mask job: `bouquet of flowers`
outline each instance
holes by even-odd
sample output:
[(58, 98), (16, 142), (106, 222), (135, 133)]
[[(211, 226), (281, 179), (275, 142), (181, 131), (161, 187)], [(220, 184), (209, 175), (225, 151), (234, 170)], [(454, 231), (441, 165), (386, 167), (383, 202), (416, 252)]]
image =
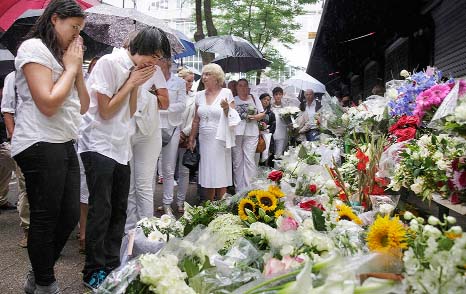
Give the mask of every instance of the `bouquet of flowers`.
[[(386, 95), (391, 100), (388, 104), (390, 108), (390, 115), (394, 116), (411, 115), (415, 113), (417, 105), (419, 104), (416, 114), (420, 114), (426, 110), (420, 103), (423, 103), (426, 97), (421, 95), (417, 101), (418, 96), (423, 92), (441, 83), (442, 77), (442, 73), (434, 68), (429, 67), (424, 71), (418, 72), (411, 74), (405, 70), (404, 70), (399, 74), (405, 78), (405, 83), (395, 86), (395, 88), (388, 88)], [(438, 98), (442, 96), (444, 97), (444, 91), (440, 92), (435, 92), (435, 103), (429, 103), (429, 108), (438, 102)], [(432, 100), (427, 97), (428, 101)], [(433, 92), (431, 91), (426, 94)]]
[(447, 135), (442, 134), (438, 136), (432, 135), (424, 135), (417, 140), (411, 141), (404, 146), (406, 147), (399, 155), (401, 159), (390, 184), (390, 187), (397, 192), (402, 187), (408, 188), (416, 194), (422, 196), (423, 199), (431, 199), (432, 193), (436, 192), (446, 198), (451, 194), (448, 188), (447, 181), (451, 172), (451, 163), (453, 159), (465, 154), (466, 150), (465, 141), (458, 138), (450, 137)]
[(448, 186), (452, 192), (450, 200), (454, 204), (463, 203), (461, 202), (466, 202), (466, 156), (463, 156), (456, 158), (452, 161), (451, 165), (452, 169), (449, 175)]
[(239, 115), (242, 121), (243, 120), (248, 120), (248, 116), (257, 114), (257, 108), (252, 104), (245, 104), (247, 103), (243, 104), (235, 105), (235, 108)]
[(178, 221), (177, 221), (172, 217), (168, 215), (164, 214), (159, 219), (158, 217), (146, 218), (141, 219), (137, 224), (138, 227), (142, 228), (144, 235), (151, 240), (156, 241), (168, 241), (170, 238), (183, 236), (183, 232), (184, 226)]
[(347, 123), (343, 120), (343, 116), (345, 111), (340, 105), (336, 97), (331, 97), (325, 94), (322, 100), (322, 106), (318, 113), (319, 113), (318, 117), (320, 124), (321, 130), (327, 130), (336, 136), (340, 136), (346, 131)]
[(462, 293), (466, 291), (466, 283), (465, 278), (466, 270), (464, 266), (466, 263), (466, 234), (463, 233), (460, 226), (451, 226), (456, 223), (456, 219), (450, 216), (446, 217), (444, 223), (431, 215), (428, 219), (428, 224), (424, 224), (424, 219), (415, 217), (410, 212), (406, 212), (403, 217), (409, 221), (409, 225), (408, 234), (406, 234), (406, 240), (409, 245), (403, 256), (404, 266), (404, 270), (403, 274), (404, 278), (402, 282), (405, 287), (405, 293)]
[(415, 138), (418, 128), (420, 124), (420, 120), (419, 117), (414, 115), (412, 116), (402, 115), (398, 120), (398, 121), (389, 128), (389, 132), (394, 138), (397, 142), (401, 142)]
[(262, 131), (266, 131), (269, 127), (265, 121), (258, 121), (258, 123), (259, 131), (264, 132)]
[(238, 204), (238, 214), (240, 218), (250, 224), (257, 222), (262, 222), (273, 225), (275, 224), (275, 220), (284, 213), (284, 203), (282, 199), (285, 195), (277, 185), (270, 185), (267, 190), (252, 190), (248, 192), (246, 197), (241, 199)]
[(279, 114), (280, 118), (284, 120), (287, 124), (292, 124), (294, 120), (298, 115), (300, 111), (301, 110), (297, 107), (293, 106), (287, 106), (279, 109)]
[(433, 127), (460, 135), (466, 138), (466, 81), (460, 79), (457, 83), (448, 96), (447, 96), (438, 109), (428, 127)]

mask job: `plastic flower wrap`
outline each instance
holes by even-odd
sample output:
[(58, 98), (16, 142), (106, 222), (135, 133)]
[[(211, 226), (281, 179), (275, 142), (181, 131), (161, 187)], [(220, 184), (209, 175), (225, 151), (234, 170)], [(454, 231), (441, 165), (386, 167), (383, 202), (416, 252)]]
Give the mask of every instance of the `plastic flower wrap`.
[(109, 274), (101, 285), (96, 291), (96, 293), (101, 294), (121, 294), (126, 293), (127, 288), (133, 281), (137, 281), (141, 270), (141, 265), (139, 259), (135, 259), (121, 266), (117, 269), (113, 271)]
[[(159, 217), (144, 218), (137, 222), (137, 226), (143, 230), (145, 236), (152, 240), (157, 241), (167, 241), (171, 237), (179, 237), (183, 236), (183, 232), (184, 226), (178, 221), (171, 216), (165, 214), (158, 218)], [(161, 237), (155, 237), (160, 236)]]
[(382, 121), (388, 121), (388, 114), (386, 111), (388, 100), (387, 98), (380, 96), (374, 95), (369, 97), (368, 97), (366, 101), (355, 107), (348, 108), (346, 112), (342, 116), (343, 123), (347, 126), (347, 131), (350, 132), (354, 131), (359, 133), (363, 133), (367, 129), (376, 132), (382, 132), (388, 127)]
[(336, 136), (341, 136), (345, 131), (347, 126), (343, 119), (343, 115), (345, 111), (340, 105), (338, 99), (335, 97), (331, 97), (326, 93), (322, 98), (322, 106), (319, 112), (319, 117), (320, 121), (321, 129), (330, 131), (332, 133)]

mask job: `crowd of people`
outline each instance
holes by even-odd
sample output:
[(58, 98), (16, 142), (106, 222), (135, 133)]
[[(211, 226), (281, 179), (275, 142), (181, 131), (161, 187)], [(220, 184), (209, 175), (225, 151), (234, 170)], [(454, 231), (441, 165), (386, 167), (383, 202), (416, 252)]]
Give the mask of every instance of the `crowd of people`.
[[(85, 14), (74, 0), (53, 0), (48, 6), (18, 50), (15, 62), (16, 70), (4, 80), (1, 109), (2, 115), (0, 154), (0, 208), (13, 209), (17, 207), (7, 201), (8, 187), (12, 174), (16, 175), (20, 192), (18, 207), (24, 236), (19, 245), (27, 248), (31, 266), (24, 287), (25, 293), (61, 293), (54, 272), (54, 266), (71, 233), (79, 222), (80, 249), (86, 255), (82, 281), (90, 288), (96, 289), (109, 273), (120, 265), (120, 247), (123, 236), (136, 226), (137, 220), (154, 215), (154, 185), (157, 173), (163, 177), (162, 206), (157, 209), (171, 215), (174, 200), (178, 211), (182, 214), (189, 183), (190, 173), (197, 172), (198, 182), (208, 200), (223, 198), (229, 186), (238, 192), (246, 189), (256, 174), (258, 165), (273, 166), (273, 160), (283, 155), (289, 140), (289, 125), (281, 116), (283, 89), (278, 87), (257, 97), (250, 94), (250, 86), (245, 78), (225, 84), (225, 74), (219, 65), (210, 64), (203, 66), (201, 80), (204, 90), (192, 91), (194, 73), (185, 68), (177, 70), (173, 66), (169, 41), (164, 32), (156, 28), (145, 28), (129, 35), (125, 44), (111, 53), (92, 60), (87, 71), (83, 71), (83, 41), (79, 34), (85, 24)], [(298, 122), (300, 140), (317, 140), (319, 133), (314, 117), (319, 106), (311, 89), (305, 91)], [(198, 171), (189, 170), (182, 162), (187, 151), (200, 153)], [(260, 140), (265, 140), (266, 149), (259, 150)], [(176, 169), (178, 188), (175, 196), (175, 173)]]

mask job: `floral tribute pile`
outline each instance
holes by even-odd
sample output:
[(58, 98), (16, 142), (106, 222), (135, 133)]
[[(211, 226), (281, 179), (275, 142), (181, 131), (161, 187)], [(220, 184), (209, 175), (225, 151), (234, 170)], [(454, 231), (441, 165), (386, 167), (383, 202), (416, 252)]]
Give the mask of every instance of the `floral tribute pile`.
[[(138, 227), (143, 233), (141, 242), (156, 242), (162, 246), (149, 247), (142, 255), (128, 257), (129, 261), (109, 275), (96, 293), (201, 293), (236, 293), (247, 294), (270, 293), (284, 294), (327, 293), (466, 293), (466, 235), (453, 217), (445, 216), (441, 219), (397, 206), (402, 194), (410, 193), (430, 202), (435, 193), (454, 203), (466, 203), (466, 83), (449, 78), (445, 79), (440, 71), (429, 67), (426, 71), (411, 73), (403, 71), (404, 80), (389, 83), (384, 97), (372, 96), (360, 107), (348, 109), (337, 106), (334, 98), (324, 97), (320, 118), (322, 130), (319, 142), (305, 142), (288, 150), (280, 160), (276, 161), (275, 170), (261, 171), (248, 190), (216, 201), (193, 207), (186, 203), (184, 215), (177, 221), (168, 216), (142, 220)], [(285, 116), (294, 117), (295, 111), (287, 110)]]

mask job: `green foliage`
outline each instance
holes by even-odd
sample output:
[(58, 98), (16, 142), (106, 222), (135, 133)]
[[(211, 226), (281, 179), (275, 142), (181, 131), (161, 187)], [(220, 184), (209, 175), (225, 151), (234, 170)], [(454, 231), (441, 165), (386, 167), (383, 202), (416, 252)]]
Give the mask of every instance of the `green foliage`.
[(214, 9), (214, 22), (220, 35), (229, 34), (239, 36), (249, 41), (256, 46), (261, 53), (271, 62), (271, 70), (267, 75), (272, 77), (285, 68), (285, 61), (281, 55), (273, 47), (272, 43), (280, 43), (289, 48), (293, 44), (297, 41), (293, 33), (301, 27), (295, 20), (296, 17), (305, 13), (304, 8), (305, 4), (315, 3), (318, 0), (238, 0), (234, 1), (228, 0), (212, 0), (212, 5)]
[(210, 222), (220, 214), (225, 213), (229, 210), (227, 206), (223, 201), (217, 202), (213, 202), (207, 201), (201, 206), (189, 207), (187, 208), (184, 216), (179, 220), (184, 226), (185, 224), (184, 233), (185, 236), (189, 234), (197, 225), (201, 224), (205, 226), (208, 226)]
[(145, 284), (141, 282), (139, 276), (138, 278), (132, 281), (128, 286), (125, 293), (128, 294), (140, 294), (151, 293), (153, 292), (149, 290), (149, 285)]

